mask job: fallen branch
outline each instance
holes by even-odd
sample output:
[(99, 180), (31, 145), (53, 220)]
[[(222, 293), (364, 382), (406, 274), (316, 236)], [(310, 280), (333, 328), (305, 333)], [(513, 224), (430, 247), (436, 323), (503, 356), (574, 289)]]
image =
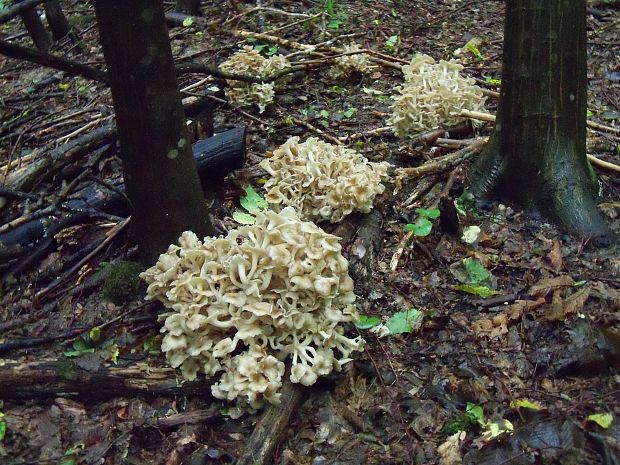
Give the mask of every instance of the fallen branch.
[[(16, 45), (0, 40), (0, 53), (8, 57), (31, 62), (55, 69), (63, 71), (71, 75), (77, 75), (99, 82), (108, 83), (108, 78), (106, 72), (90, 66), (68, 60), (62, 57), (56, 56), (41, 52), (35, 49)], [(23, 3), (18, 4), (23, 6)]]
[(97, 399), (124, 396), (162, 396), (177, 397), (188, 396), (211, 397), (210, 391), (211, 379), (181, 383), (177, 378), (177, 371), (172, 368), (157, 368), (144, 363), (140, 363), (127, 367), (103, 365), (93, 370), (87, 370), (79, 367), (75, 360), (65, 359), (48, 360), (26, 363), (19, 363), (7, 361), (0, 362), (0, 399), (5, 400), (64, 397), (71, 398), (75, 397)]
[(427, 175), (439, 173), (453, 168), (463, 161), (481, 152), (486, 143), (485, 139), (479, 139), (462, 149), (448, 155), (441, 157), (417, 167), (401, 168), (395, 170), (396, 180), (396, 186), (401, 187), (403, 179), (409, 180), (419, 178)]
[[(495, 122), (497, 116), (489, 113), (465, 110), (464, 109), (460, 111), (460, 115), (473, 119), (475, 119), (487, 122)], [(620, 128), (617, 128), (586, 120), (586, 126), (592, 129), (616, 134), (620, 134)]]
[[(324, 44), (308, 45), (264, 33), (258, 33), (240, 30), (234, 30), (231, 35), (244, 38), (254, 38), (277, 44), (286, 47), (307, 52), (312, 52), (316, 50), (328, 51), (332, 53), (341, 54), (345, 52), (342, 49)], [(392, 61), (388, 61), (382, 58), (375, 56), (375, 54), (367, 51), (370, 54), (369, 59), (373, 62), (401, 71), (403, 66)]]
[[(460, 115), (470, 118), (489, 122), (493, 122), (496, 120), (496, 116), (492, 114), (480, 112), (476, 112), (467, 110), (461, 110)], [(604, 169), (610, 170), (615, 172), (620, 173), (620, 166), (600, 159), (591, 154), (587, 154), (588, 160), (593, 164)], [(620, 128), (615, 128), (590, 121), (586, 121), (586, 126), (592, 129), (620, 134)]]

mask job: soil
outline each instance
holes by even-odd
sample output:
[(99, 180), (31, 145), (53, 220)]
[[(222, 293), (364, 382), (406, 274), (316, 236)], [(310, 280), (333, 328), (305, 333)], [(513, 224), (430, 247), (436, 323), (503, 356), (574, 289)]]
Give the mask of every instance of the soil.
[[(420, 317), (400, 334), (380, 335), (363, 326), (346, 330), (364, 337), (367, 346), (344, 370), (304, 390), (303, 404), (294, 412), (273, 461), (278, 464), (595, 464), (620, 463), (620, 262), (617, 244), (599, 250), (512, 206), (480, 201), (466, 210), (456, 226), (436, 221), (429, 236), (405, 238), (405, 225), (417, 219), (416, 207), (434, 208), (444, 195), (442, 216), (466, 188), (468, 161), (453, 170), (388, 188), (375, 207), (380, 214), (380, 239), (365, 278), (355, 280), (360, 314), (387, 322), (394, 314), (415, 309)], [(174, 56), (179, 63), (194, 59), (217, 65), (246, 41), (230, 34), (231, 29), (264, 32), (307, 45), (334, 39), (333, 46), (354, 42), (385, 55), (391, 63), (407, 62), (414, 53), (426, 53), (438, 60), (457, 57), (487, 90), (498, 91), (494, 80), (501, 79), (503, 1), (344, 1), (328, 1), (201, 2), (204, 21), (169, 29)], [(69, 393), (18, 400), (0, 391), (0, 462), (12, 465), (30, 463), (87, 464), (231, 464), (240, 456), (260, 414), (229, 418), (225, 404), (211, 398), (207, 385), (204, 395), (171, 396), (73, 396)], [(0, 310), (0, 374), (7, 364), (59, 359), (93, 373), (104, 365), (166, 367), (165, 357), (158, 351), (160, 307), (136, 299), (120, 305), (105, 301), (100, 285), (82, 286), (108, 263), (133, 257), (136, 249), (124, 230), (43, 299), (34, 296), (107, 237), (116, 222), (111, 217), (69, 227), (56, 237), (56, 244), (35, 268), (3, 282)], [(215, 111), (216, 130), (239, 124), (248, 126), (248, 159), (245, 167), (217, 186), (212, 210), (220, 230), (236, 227), (232, 215), (247, 184), (259, 188), (265, 174), (256, 164), (291, 136), (336, 138), (359, 133), (347, 143), (373, 161), (387, 160), (399, 166), (416, 166), (454, 150), (400, 140), (388, 132), (374, 135), (368, 131), (386, 126), (391, 96), (402, 82), (402, 73), (388, 66), (378, 66), (369, 74), (335, 82), (323, 68), (296, 73), (264, 113), (224, 103)], [(46, 151), (110, 121), (114, 111), (107, 86), (22, 61), (0, 58), (1, 114), (0, 161), (5, 179), (9, 160), (22, 159), (25, 166), (34, 150)], [(589, 121), (620, 128), (620, 9), (603, 1), (588, 13)], [(32, 199), (19, 199), (2, 207), (2, 224), (50, 204), (65, 185), (86, 168), (98, 179), (109, 179), (121, 173), (117, 151), (107, 157), (87, 156), (31, 188)], [(92, 4), (61, 1), (80, 42), (58, 42), (53, 53), (103, 69)], [(616, 234), (620, 228), (620, 183), (617, 172), (596, 169), (603, 194), (599, 205)], [(588, 153), (611, 163), (620, 164), (619, 132), (588, 130)], [(488, 271), (484, 287), (495, 292), (486, 298), (463, 291), (463, 267), (473, 259)], [(32, 46), (17, 19), (2, 26), (2, 40)], [(59, 335), (58, 339), (31, 347), (8, 350), (2, 343)], [(315, 16), (314, 20), (283, 28), (301, 18), (267, 10), (252, 10), (256, 5)], [(470, 225), (483, 231), (475, 244), (463, 243), (459, 234)], [(467, 138), (488, 136), (493, 127), (488, 124), (450, 137)], [(182, 74), (181, 89), (206, 77), (199, 74)], [(86, 347), (74, 336), (83, 331), (98, 342)], [(355, 241), (344, 243), (348, 258), (360, 255)], [(158, 423), (151, 420), (180, 414), (180, 422)], [(477, 56), (465, 46), (473, 38), (480, 39)], [(210, 83), (185, 91), (184, 97), (202, 93)], [(494, 113), (497, 101), (489, 97), (486, 110)], [(405, 203), (414, 191), (420, 195), (412, 206)], [(293, 49), (276, 45), (278, 53), (291, 54)], [(106, 324), (99, 334), (88, 329)]]

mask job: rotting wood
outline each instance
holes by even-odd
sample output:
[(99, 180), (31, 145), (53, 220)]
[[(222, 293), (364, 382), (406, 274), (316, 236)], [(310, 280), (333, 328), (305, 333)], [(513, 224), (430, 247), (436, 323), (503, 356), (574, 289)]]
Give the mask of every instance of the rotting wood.
[(52, 68), (67, 72), (68, 74), (81, 76), (95, 81), (107, 83), (108, 79), (106, 72), (85, 64), (75, 62), (62, 57), (43, 53), (35, 49), (16, 45), (2, 40), (0, 40), (0, 53), (11, 58), (28, 61)]
[(124, 396), (162, 396), (166, 397), (187, 396), (195, 396), (211, 398), (211, 380), (204, 380), (181, 383), (174, 368), (159, 368), (140, 363), (125, 367), (105, 364), (91, 371), (78, 367), (74, 360), (64, 358), (25, 363), (19, 363), (11, 361), (0, 361), (0, 400), (9, 400), (64, 397), (86, 399), (114, 398)]
[(238, 460), (237, 465), (270, 465), (273, 461), (273, 455), (285, 433), (292, 413), (298, 409), (302, 402), (304, 391), (304, 387), (298, 384), (293, 383), (289, 380), (288, 371), (285, 375), (281, 393), (281, 403), (278, 405), (269, 405), (263, 413), (258, 421), (252, 434), (246, 443), (246, 449), (243, 455)]
[(346, 250), (349, 256), (349, 272), (355, 281), (366, 281), (370, 276), (371, 271), (377, 268), (377, 259), (383, 239), (383, 216), (379, 210), (375, 209), (363, 217), (355, 235), (354, 240), (347, 246)]

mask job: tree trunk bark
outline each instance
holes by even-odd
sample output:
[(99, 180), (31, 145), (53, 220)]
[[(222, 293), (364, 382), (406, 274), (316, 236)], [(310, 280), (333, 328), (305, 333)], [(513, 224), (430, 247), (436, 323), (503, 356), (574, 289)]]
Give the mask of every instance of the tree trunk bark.
[(63, 12), (58, 0), (46, 0), (43, 5), (45, 10), (46, 18), (55, 40), (59, 41), (68, 35), (70, 31), (70, 26)]
[(508, 0), (506, 4), (504, 50), (500, 103), (494, 133), (488, 145), (473, 167), (473, 193), (497, 197), (519, 205), (530, 211), (539, 212), (572, 234), (606, 243), (611, 239), (611, 232), (596, 207), (597, 184), (586, 158), (587, 61), (585, 0)]
[(200, 0), (177, 0), (175, 9), (177, 12), (189, 15), (198, 16), (200, 15)]
[(214, 233), (207, 211), (185, 126), (185, 122), (161, 0), (96, 0), (94, 4), (100, 32), (100, 37), (108, 69), (116, 116), (126, 190), (134, 208), (132, 213), (135, 237), (138, 243), (140, 260), (151, 265), (184, 230), (192, 230), (200, 237)]
[(20, 12), (20, 16), (36, 48), (40, 51), (45, 53), (49, 52), (52, 42), (51, 37), (42, 22), (35, 7), (31, 7)]

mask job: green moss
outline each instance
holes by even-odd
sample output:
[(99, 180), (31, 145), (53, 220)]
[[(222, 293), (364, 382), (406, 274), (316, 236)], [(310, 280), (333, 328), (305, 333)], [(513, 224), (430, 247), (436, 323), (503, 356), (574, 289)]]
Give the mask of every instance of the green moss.
[(142, 279), (138, 276), (145, 268), (141, 263), (129, 261), (121, 261), (108, 265), (107, 275), (103, 282), (102, 291), (102, 298), (117, 305), (121, 305), (132, 300), (143, 297), (146, 290), (146, 285)]

